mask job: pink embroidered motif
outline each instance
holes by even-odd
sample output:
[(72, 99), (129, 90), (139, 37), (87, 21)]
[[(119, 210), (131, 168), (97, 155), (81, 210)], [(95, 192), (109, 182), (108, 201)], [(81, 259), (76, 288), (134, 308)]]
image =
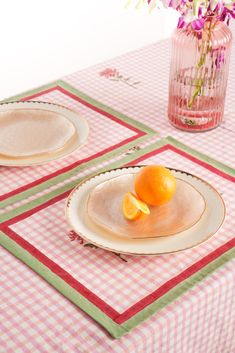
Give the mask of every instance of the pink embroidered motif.
[(134, 88), (137, 88), (137, 85), (142, 82), (138, 81), (133, 82), (131, 77), (124, 77), (124, 76), (120, 74), (118, 70), (114, 68), (107, 68), (105, 69), (99, 73), (100, 76), (105, 78), (111, 80), (111, 81), (122, 82)]
[(114, 77), (118, 75), (119, 75), (119, 73), (117, 69), (106, 68), (106, 69), (100, 72), (100, 76), (104, 76), (106, 78)]
[(83, 238), (80, 237), (77, 233), (72, 230), (70, 232), (69, 230), (68, 236), (71, 241), (78, 240), (80, 244), (83, 244), (84, 242)]

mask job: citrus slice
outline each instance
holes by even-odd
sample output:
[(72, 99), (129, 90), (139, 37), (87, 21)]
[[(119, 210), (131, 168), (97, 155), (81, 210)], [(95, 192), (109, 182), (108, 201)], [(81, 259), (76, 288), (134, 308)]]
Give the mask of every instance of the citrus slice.
[(122, 208), (124, 217), (129, 220), (135, 220), (139, 218), (144, 214), (146, 215), (150, 214), (150, 211), (147, 205), (131, 192), (127, 192), (123, 200)]

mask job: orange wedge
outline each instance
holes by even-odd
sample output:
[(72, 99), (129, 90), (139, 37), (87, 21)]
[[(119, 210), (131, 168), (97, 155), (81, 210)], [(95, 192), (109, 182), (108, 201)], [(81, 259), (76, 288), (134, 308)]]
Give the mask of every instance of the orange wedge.
[(147, 205), (131, 192), (127, 192), (123, 200), (122, 208), (124, 217), (129, 220), (135, 220), (139, 218), (143, 215), (147, 215), (150, 214), (150, 211)]

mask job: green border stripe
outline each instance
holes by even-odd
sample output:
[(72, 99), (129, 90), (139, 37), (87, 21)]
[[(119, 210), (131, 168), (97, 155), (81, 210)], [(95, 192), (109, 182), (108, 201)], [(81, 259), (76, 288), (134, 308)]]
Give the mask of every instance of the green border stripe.
[[(96, 174), (107, 170), (120, 167), (142, 156), (151, 151), (155, 148), (161, 147), (165, 145), (165, 138), (156, 142), (153, 146), (152, 144), (121, 159), (111, 164), (106, 167), (100, 169), (82, 178), (79, 178), (40, 197), (12, 210), (1, 215), (1, 222), (4, 222), (15, 217), (36, 207), (57, 196), (73, 188), (83, 180)], [(52, 179), (47, 186), (50, 186), (54, 185)]]
[[(122, 159), (110, 165), (106, 169), (97, 170), (95, 173), (109, 169), (119, 167), (143, 155), (167, 144), (170, 144), (197, 157), (202, 160), (203, 160), (219, 169), (224, 171), (231, 175), (234, 175), (234, 170), (231, 168), (203, 154), (194, 150), (171, 137), (167, 137), (160, 140), (152, 144), (145, 148), (133, 153), (129, 156)], [(35, 194), (45, 189), (45, 187), (49, 187), (58, 183), (74, 175), (80, 171), (95, 164), (96, 164), (96, 161), (93, 160), (83, 165), (81, 165), (74, 169), (70, 171), (49, 180), (32, 188), (1, 202), (0, 201), (0, 206), (4, 205), (4, 207), (11, 203), (16, 202), (31, 195), (31, 194)], [(73, 182), (68, 184), (24, 205), (1, 215), (2, 223), (20, 214), (21, 213), (31, 209), (64, 192), (75, 186), (79, 183), (80, 179), (78, 179)], [(99, 157), (98, 156), (97, 163), (106, 159), (106, 155), (103, 156)], [(115, 155), (115, 151), (110, 152), (109, 159)], [(137, 143), (133, 142), (133, 146)], [(125, 150), (125, 146), (123, 146), (123, 150)], [(146, 136), (141, 137), (145, 138)]]
[(121, 325), (117, 324), (88, 300), (70, 286), (24, 249), (2, 232), (0, 232), (0, 238), (2, 246), (30, 267), (72, 302), (79, 307), (100, 324), (114, 337), (119, 338), (123, 335), (131, 330), (139, 324), (147, 319), (151, 316), (171, 303), (197, 284), (214, 272), (217, 269), (229, 261), (235, 258), (235, 253), (234, 249), (231, 249), (221, 256), (207, 265), (202, 269), (179, 284), (172, 289), (166, 294), (145, 308), (130, 319)]
[(0, 102), (5, 103), (18, 100), (35, 94), (40, 93), (48, 89), (58, 86), (91, 104), (96, 107), (101, 109), (106, 112), (111, 114), (123, 121), (127, 123), (148, 134), (155, 134), (159, 135), (159, 133), (148, 126), (142, 123), (137, 120), (133, 119), (122, 113), (106, 105), (101, 102), (96, 100), (79, 90), (72, 86), (68, 83), (62, 80), (58, 80), (39, 87), (8, 98)]
[(208, 276), (217, 269), (235, 257), (235, 253), (234, 249), (231, 249), (225, 253), (215, 260), (211, 262), (202, 269), (179, 284), (172, 289), (163, 296), (145, 308), (123, 324), (122, 325), (126, 331), (130, 331), (132, 329), (138, 324), (145, 320), (158, 311), (162, 309), (171, 303), (176, 299), (200, 282)]
[(141, 143), (150, 138), (150, 135), (144, 135), (133, 141), (103, 155), (95, 158), (87, 162), (83, 163), (76, 167), (64, 173), (58, 175), (36, 185), (24, 191), (18, 193), (0, 202), (0, 207), (3, 208), (7, 206), (27, 198), (32, 195), (42, 191), (54, 185), (64, 181), (69, 178), (75, 175), (83, 170), (91, 167), (95, 165), (103, 162), (114, 157), (135, 146)]
[(235, 169), (232, 168), (214, 159), (203, 153), (199, 152), (196, 150), (192, 148), (177, 140), (170, 136), (169, 135), (166, 139), (170, 144), (178, 148), (187, 152), (192, 155), (197, 157), (201, 160), (204, 161), (220, 170), (224, 171), (228, 174), (232, 176), (235, 176)]
[(46, 90), (54, 87), (58, 85), (59, 83), (59, 81), (54, 81), (49, 83), (33, 89), (29, 90), (17, 95), (9, 97), (1, 101), (1, 103), (5, 103), (19, 100), (28, 96), (29, 96), (42, 92)]
[(84, 297), (78, 292), (70, 286), (63, 280), (44, 265), (28, 252), (2, 232), (0, 232), (0, 237), (2, 246), (15, 256), (22, 261), (31, 268), (48, 282), (72, 302), (79, 307), (90, 316), (94, 319), (106, 329), (110, 334), (116, 338), (120, 337), (127, 332), (122, 328), (122, 326), (117, 324), (105, 314), (97, 307)]
[[(1, 244), (10, 252), (20, 259), (45, 279), (72, 302), (79, 307), (104, 327), (113, 337), (118, 338), (158, 311), (167, 306), (209, 275), (217, 269), (235, 257), (235, 252), (233, 248), (181, 283), (176, 286), (163, 296), (121, 325), (117, 324), (99, 309), (66, 283), (30, 254), (2, 232), (0, 232), (1, 240)], [(74, 175), (85, 168), (109, 159), (153, 135), (159, 135), (154, 130), (143, 124), (90, 97), (62, 80), (58, 80), (7, 99), (1, 103), (22, 99), (27, 96), (35, 94), (51, 88), (57, 85), (71, 93), (81, 98), (87, 102), (113, 115), (148, 134), (128, 144), (95, 159), (81, 165), (71, 170), (12, 197), (0, 203), (3, 207), (21, 200), (33, 194), (41, 191)], [(161, 140), (114, 163), (91, 174), (91, 176), (103, 171), (113, 168), (117, 168), (147, 153), (168, 143), (184, 151), (233, 176), (235, 175), (234, 169), (182, 143), (170, 136)], [(13, 210), (6, 213), (1, 216), (2, 223), (3, 222), (44, 203), (49, 200), (71, 189), (79, 183), (83, 178), (79, 178), (41, 197)]]
[(138, 121), (133, 119), (118, 111), (96, 100), (84, 93), (75, 88), (66, 82), (65, 82), (61, 80), (59, 82), (58, 80), (58, 85), (62, 88), (78, 97), (79, 97), (89, 103), (96, 107), (101, 109), (106, 112), (117, 117), (121, 120), (133, 126), (146, 133), (151, 134), (158, 134), (158, 133), (148, 126)]
[(70, 85), (63, 81), (59, 80), (29, 91), (25, 92), (21, 94), (8, 99), (2, 102), (18, 100), (27, 96), (38, 93), (43, 92), (44, 90), (58, 86), (75, 95), (82, 98), (89, 103), (104, 110), (105, 111), (115, 116), (120, 120), (128, 123), (132, 126), (137, 128), (147, 134), (134, 140), (103, 155), (83, 164), (76, 167), (68, 171), (39, 184), (4, 200), (0, 202), (0, 207), (3, 208), (22, 200), (32, 195), (42, 191), (69, 178), (84, 169), (92, 166), (119, 155), (124, 151), (129, 149), (134, 146), (139, 144), (153, 136), (159, 134), (147, 126), (135, 120), (130, 118), (123, 114), (93, 99), (80, 91), (77, 90)]

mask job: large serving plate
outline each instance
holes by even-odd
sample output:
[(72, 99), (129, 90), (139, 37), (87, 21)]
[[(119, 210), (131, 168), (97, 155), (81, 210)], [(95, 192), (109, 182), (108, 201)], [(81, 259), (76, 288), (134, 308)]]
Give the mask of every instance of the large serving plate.
[(11, 166), (26, 166), (45, 163), (65, 156), (83, 145), (87, 139), (89, 129), (86, 120), (77, 113), (60, 105), (43, 102), (21, 101), (23, 102), (16, 102), (0, 104), (0, 135), (1, 139), (0, 144), (0, 165)]
[[(118, 234), (99, 225), (92, 218), (88, 207), (90, 198), (95, 189), (104, 183), (111, 181), (118, 177), (126, 175), (127, 179), (132, 174), (137, 173), (141, 167), (137, 166), (117, 169), (102, 173), (91, 178), (78, 185), (72, 192), (68, 198), (66, 204), (66, 217), (72, 229), (87, 241), (107, 250), (120, 253), (124, 253), (134, 255), (157, 255), (181, 251), (196, 246), (207, 240), (216, 233), (222, 224), (225, 216), (225, 205), (220, 195), (213, 187), (203, 180), (191, 174), (178, 170), (170, 169), (177, 179), (191, 185), (203, 198), (205, 205), (201, 214), (191, 226), (183, 231), (176, 232), (172, 235), (141, 238), (141, 237), (136, 238), (124, 237), (123, 234)], [(102, 199), (100, 205), (97, 202), (97, 209), (101, 207)]]
[(129, 221), (123, 215), (122, 208), (123, 200), (127, 192), (134, 192), (134, 186), (136, 173), (130, 173), (121, 175), (103, 182), (94, 188), (90, 193), (87, 205), (87, 211), (89, 218), (99, 226), (103, 228), (107, 231), (126, 238), (147, 238), (174, 235), (187, 229), (198, 222), (206, 208), (206, 204), (202, 195), (189, 183), (177, 177), (177, 184), (176, 191), (173, 198), (167, 203), (160, 206), (149, 206), (151, 214), (140, 217), (137, 221)]

